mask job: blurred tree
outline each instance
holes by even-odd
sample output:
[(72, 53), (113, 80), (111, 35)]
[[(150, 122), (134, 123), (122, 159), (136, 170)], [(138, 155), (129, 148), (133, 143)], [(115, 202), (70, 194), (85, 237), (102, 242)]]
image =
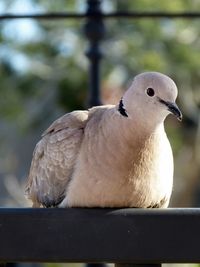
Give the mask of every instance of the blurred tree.
[[(75, 20), (59, 20), (37, 21), (29, 20), (3, 21), (0, 26), (0, 82), (1, 86), (0, 113), (1, 117), (0, 128), (1, 132), (0, 139), (0, 176), (13, 197), (13, 177), (25, 178), (30, 164), (32, 150), (42, 131), (50, 122), (64, 112), (80, 108), (84, 108), (85, 104), (88, 84), (87, 61), (84, 55), (87, 43), (82, 33), (83, 20)], [(200, 157), (199, 146), (200, 142), (199, 119), (200, 97), (199, 89), (200, 71), (199, 50), (200, 20), (142, 19), (111, 19), (106, 21), (107, 33), (106, 40), (102, 46), (104, 54), (102, 92), (105, 102), (111, 102), (116, 103), (131, 78), (136, 74), (148, 70), (159, 71), (167, 74), (175, 80), (179, 88), (179, 102), (184, 114), (184, 120), (182, 124), (168, 118), (167, 131), (170, 137), (175, 155), (175, 184), (173, 198), (173, 205), (180, 206), (186, 206), (199, 205), (196, 197), (199, 193)], [(144, 10), (162, 10), (171, 12), (200, 10), (200, 2), (195, 0), (176, 0), (172, 1), (144, 0), (105, 0), (102, 1), (104, 10)], [(71, 11), (80, 12), (84, 10), (86, 1), (64, 0), (51, 1), (37, 0), (7, 0), (0, 3), (0, 12), (10, 11), (18, 13), (23, 12)], [(20, 189), (15, 198), (19, 205), (23, 205), (23, 199), (18, 200), (21, 193)], [(9, 198), (9, 202), (1, 201), (2, 205), (15, 205)]]

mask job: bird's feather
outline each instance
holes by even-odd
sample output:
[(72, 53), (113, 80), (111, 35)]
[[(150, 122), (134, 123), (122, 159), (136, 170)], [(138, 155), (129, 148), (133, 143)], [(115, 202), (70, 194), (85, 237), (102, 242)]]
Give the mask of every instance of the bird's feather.
[(72, 174), (75, 161), (77, 157), (83, 136), (84, 128), (87, 122), (88, 116), (88, 111), (77, 111), (70, 113), (63, 116), (57, 120), (43, 133), (42, 138), (37, 144), (33, 154), (33, 157), (27, 184), (26, 189), (26, 194), (33, 202), (35, 207), (42, 205), (47, 207), (58, 205), (65, 196), (66, 188)]

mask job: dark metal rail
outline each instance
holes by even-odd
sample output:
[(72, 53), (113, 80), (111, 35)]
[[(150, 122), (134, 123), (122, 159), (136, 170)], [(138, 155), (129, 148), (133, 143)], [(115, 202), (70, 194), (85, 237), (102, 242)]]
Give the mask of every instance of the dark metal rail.
[(129, 264), (127, 265), (140, 264), (181, 263), (195, 263), (200, 262), (199, 242), (200, 238), (200, 209), (171, 209), (161, 210), (157, 209), (153, 210), (142, 209), (86, 209), (71, 208), (67, 209), (0, 209), (0, 262), (90, 262), (97, 263), (108, 262), (118, 264)]
[(91, 14), (85, 13), (73, 13), (65, 12), (53, 13), (55, 12), (50, 13), (42, 14), (44, 13), (32, 14), (12, 14), (8, 13), (6, 14), (0, 15), (0, 20), (13, 19), (45, 19), (49, 20), (56, 19), (82, 19), (92, 17), (105, 19), (116, 18), (122, 18), (127, 19), (125, 18), (134, 19), (146, 19), (144, 18), (153, 19), (157, 18), (159, 19), (163, 18), (184, 19), (196, 19), (200, 18), (200, 12), (176, 12), (171, 13), (167, 12), (143, 12), (139, 11), (133, 12), (122, 11), (120, 12), (114, 12), (95, 14), (89, 13)]

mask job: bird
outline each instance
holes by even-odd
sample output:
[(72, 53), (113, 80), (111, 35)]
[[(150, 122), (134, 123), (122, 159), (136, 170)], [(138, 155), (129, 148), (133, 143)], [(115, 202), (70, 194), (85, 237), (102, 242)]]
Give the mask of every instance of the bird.
[(140, 208), (168, 208), (173, 185), (173, 178), (174, 166), (172, 149), (165, 131), (164, 124), (165, 118), (172, 113), (178, 120), (182, 121), (182, 114), (175, 101), (178, 93), (177, 87), (174, 81), (166, 75), (158, 72), (144, 72), (135, 76), (130, 86), (116, 105), (105, 105), (93, 107), (87, 110), (77, 110), (66, 114), (54, 121), (42, 135), (41, 140), (36, 144), (25, 190), (26, 197), (31, 200), (34, 207), (56, 207), (61, 208), (80, 207), (93, 208), (97, 207), (104, 208), (121, 208), (125, 207)]

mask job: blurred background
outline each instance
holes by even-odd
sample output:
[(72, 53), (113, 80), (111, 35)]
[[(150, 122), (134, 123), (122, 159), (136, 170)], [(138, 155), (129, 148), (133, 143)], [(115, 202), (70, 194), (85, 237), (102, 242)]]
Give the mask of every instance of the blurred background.
[[(52, 121), (61, 115), (72, 110), (85, 108), (86, 104), (88, 88), (88, 61), (85, 55), (88, 43), (83, 33), (84, 19), (52, 20), (41, 20), (22, 19), (18, 20), (4, 20), (0, 21), (0, 148), (0, 205), (4, 207), (25, 207), (30, 205), (24, 197), (24, 185), (29, 169), (33, 150), (41, 134)], [(142, 71), (160, 71), (170, 76), (176, 82), (179, 89), (178, 103), (184, 115), (184, 119), (182, 123), (169, 116), (165, 123), (167, 132), (172, 145), (175, 159), (175, 170), (173, 196), (171, 203), (171, 207), (196, 207), (200, 205), (200, 87), (200, 19), (121, 19), (105, 19), (106, 36), (101, 45), (104, 56), (101, 66), (101, 86), (102, 102), (116, 104), (134, 76)], [(200, 10), (200, 0), (176, 0), (172, 1), (146, 0), (102, 0), (102, 7), (104, 12), (117, 11), (161, 11), (172, 12), (195, 11)], [(86, 0), (0, 0), (0, 14), (8, 13), (65, 12), (84, 12), (86, 8)]]

